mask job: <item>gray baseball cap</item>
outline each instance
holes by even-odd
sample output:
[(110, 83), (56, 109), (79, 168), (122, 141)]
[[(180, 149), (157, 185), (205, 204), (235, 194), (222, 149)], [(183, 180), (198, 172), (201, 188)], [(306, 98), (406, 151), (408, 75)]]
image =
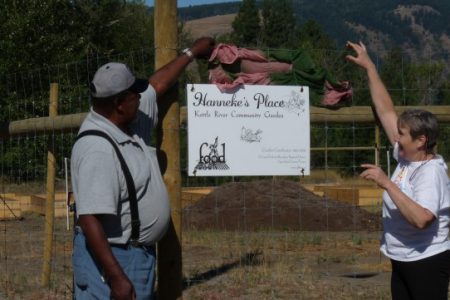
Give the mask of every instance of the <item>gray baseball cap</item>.
[(116, 95), (126, 90), (129, 90), (136, 93), (143, 93), (148, 87), (148, 81), (143, 79), (137, 79), (131, 71), (128, 66), (122, 63), (110, 62), (100, 67), (96, 72), (90, 86), (91, 95), (96, 98), (105, 98)]

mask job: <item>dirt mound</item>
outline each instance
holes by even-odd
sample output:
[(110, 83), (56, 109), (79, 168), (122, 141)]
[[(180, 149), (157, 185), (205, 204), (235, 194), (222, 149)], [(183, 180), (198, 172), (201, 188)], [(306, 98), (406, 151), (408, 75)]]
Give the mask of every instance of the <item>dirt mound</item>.
[(381, 229), (380, 221), (381, 219), (379, 215), (372, 214), (360, 208), (320, 197), (303, 188), (296, 182), (285, 180), (262, 180), (256, 181), (225, 184), (217, 188), (211, 193), (193, 205), (186, 207), (183, 212), (183, 225), (188, 229), (247, 230), (269, 229), (284, 230), (329, 231), (376, 231)]

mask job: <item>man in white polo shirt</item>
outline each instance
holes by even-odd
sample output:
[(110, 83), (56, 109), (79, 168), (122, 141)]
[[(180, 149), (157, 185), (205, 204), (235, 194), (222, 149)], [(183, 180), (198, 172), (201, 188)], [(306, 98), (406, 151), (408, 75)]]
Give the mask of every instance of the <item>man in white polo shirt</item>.
[(186, 66), (195, 58), (209, 57), (214, 46), (214, 39), (202, 38), (195, 41), (191, 49), (185, 49), (181, 55), (155, 73), (147, 80), (136, 79), (126, 65), (119, 63), (109, 63), (99, 68), (94, 76), (90, 87), (92, 107), (90, 112), (81, 126), (78, 139), (73, 147), (71, 161), (72, 185), (77, 205), (77, 224), (74, 242), (73, 263), (76, 299), (151, 299), (153, 295), (155, 260), (155, 245), (165, 233), (170, 219), (170, 210), (167, 192), (162, 179), (154, 147), (150, 147), (151, 130), (156, 126), (158, 112), (156, 98), (168, 90), (175, 82)]

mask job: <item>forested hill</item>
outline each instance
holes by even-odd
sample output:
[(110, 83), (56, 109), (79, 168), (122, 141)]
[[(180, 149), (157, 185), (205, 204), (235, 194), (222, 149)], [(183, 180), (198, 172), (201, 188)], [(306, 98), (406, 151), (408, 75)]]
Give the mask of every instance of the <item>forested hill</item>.
[[(450, 12), (450, 0), (396, 0), (384, 1), (362, 0), (324, 0), (320, 1), (302, 0), (295, 0), (293, 3), (295, 14), (300, 25), (311, 19), (318, 21), (322, 26), (323, 30), (329, 34), (339, 45), (343, 45), (346, 40), (362, 40), (369, 44), (370, 48), (382, 55), (394, 47), (399, 47), (413, 55), (428, 56), (428, 55), (446, 58), (450, 57), (450, 23), (448, 19)], [(223, 14), (236, 13), (239, 9), (239, 2), (210, 5), (205, 5), (183, 8), (179, 10), (181, 20), (189, 20)]]

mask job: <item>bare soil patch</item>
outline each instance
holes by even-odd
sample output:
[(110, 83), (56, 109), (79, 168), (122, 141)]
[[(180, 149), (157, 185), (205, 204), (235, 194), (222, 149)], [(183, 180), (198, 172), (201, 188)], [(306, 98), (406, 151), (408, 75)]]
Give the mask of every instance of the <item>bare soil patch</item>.
[(327, 231), (379, 231), (381, 227), (379, 215), (368, 212), (362, 208), (318, 196), (300, 186), (297, 182), (286, 180), (261, 180), (248, 182), (228, 183), (217, 188), (198, 202), (184, 209), (184, 228), (188, 229), (240, 230), (261, 230), (265, 229), (280, 230)]

